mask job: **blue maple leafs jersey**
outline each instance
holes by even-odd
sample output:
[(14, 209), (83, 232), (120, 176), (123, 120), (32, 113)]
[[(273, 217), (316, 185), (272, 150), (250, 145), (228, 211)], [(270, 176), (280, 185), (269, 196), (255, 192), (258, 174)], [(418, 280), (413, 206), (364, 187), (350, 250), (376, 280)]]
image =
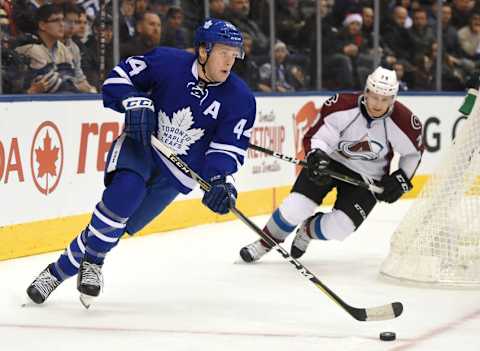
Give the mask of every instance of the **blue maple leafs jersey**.
[[(142, 56), (130, 57), (114, 68), (105, 81), (103, 87), (103, 98), (104, 106), (123, 113), (122, 101), (126, 96), (147, 95), (153, 100), (159, 123), (157, 137), (171, 149), (196, 172), (208, 179), (217, 174), (230, 175), (236, 172), (244, 162), (251, 132), (256, 117), (256, 104), (254, 96), (246, 84), (232, 72), (224, 83), (205, 85), (198, 77), (196, 58), (192, 53), (172, 48), (160, 47)], [(156, 161), (161, 169), (166, 171), (176, 188), (183, 193), (189, 193), (195, 186), (195, 182), (180, 172), (157, 152)]]

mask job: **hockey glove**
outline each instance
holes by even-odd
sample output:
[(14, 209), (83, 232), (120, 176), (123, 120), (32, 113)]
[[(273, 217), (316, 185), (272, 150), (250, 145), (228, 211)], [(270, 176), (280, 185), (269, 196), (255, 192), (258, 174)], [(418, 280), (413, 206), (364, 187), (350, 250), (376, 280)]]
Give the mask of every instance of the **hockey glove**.
[(237, 191), (232, 183), (226, 182), (225, 176), (221, 175), (217, 175), (210, 179), (211, 188), (210, 191), (204, 193), (202, 203), (206, 206), (211, 210), (219, 214), (224, 214), (228, 213), (231, 205), (235, 205), (237, 195)]
[(308, 153), (307, 158), (307, 163), (308, 175), (311, 180), (315, 183), (319, 185), (324, 185), (330, 180), (329, 176), (325, 174), (325, 170), (327, 169), (330, 164), (330, 159), (328, 155), (323, 151), (319, 149), (314, 149)]
[(121, 102), (125, 109), (125, 124), (124, 131), (127, 136), (141, 143), (146, 146), (151, 144), (150, 143), (151, 134), (157, 130), (158, 126), (158, 121), (155, 115), (153, 101), (145, 97), (138, 96), (136, 97), (129, 97)]
[(403, 194), (411, 190), (413, 187), (410, 181), (402, 169), (399, 169), (390, 175), (383, 176), (379, 186), (383, 186), (384, 191), (380, 194), (376, 194), (377, 199), (389, 203), (393, 203), (399, 199)]

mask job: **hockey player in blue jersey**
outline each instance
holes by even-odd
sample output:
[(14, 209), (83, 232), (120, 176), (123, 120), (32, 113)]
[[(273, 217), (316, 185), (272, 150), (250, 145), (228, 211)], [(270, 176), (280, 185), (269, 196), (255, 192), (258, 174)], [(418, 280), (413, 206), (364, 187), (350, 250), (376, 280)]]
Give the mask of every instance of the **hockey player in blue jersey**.
[(102, 267), (106, 254), (117, 245), (123, 233), (133, 234), (137, 232), (158, 215), (172, 202), (179, 193), (189, 193), (195, 186), (195, 182), (178, 171), (161, 155), (150, 146), (150, 139), (152, 132), (195, 171), (211, 182), (212, 189), (203, 195), (202, 203), (216, 213), (225, 214), (229, 211), (229, 199), (235, 200), (237, 193), (232, 176), (243, 164), (256, 113), (255, 98), (245, 83), (231, 72), (235, 60), (243, 57), (243, 40), (240, 32), (229, 22), (208, 18), (195, 32), (196, 55), (173, 48), (160, 47), (142, 56), (131, 57), (114, 68), (103, 84), (103, 98), (104, 106), (125, 114), (125, 125), (123, 133), (113, 143), (107, 159), (104, 181), (106, 186), (100, 202), (96, 205), (89, 224), (69, 245), (57, 261), (47, 266), (27, 289), (28, 296), (36, 303), (41, 304), (67, 278), (77, 275), (77, 286), (83, 304), (88, 307), (90, 298), (98, 296), (103, 285)]

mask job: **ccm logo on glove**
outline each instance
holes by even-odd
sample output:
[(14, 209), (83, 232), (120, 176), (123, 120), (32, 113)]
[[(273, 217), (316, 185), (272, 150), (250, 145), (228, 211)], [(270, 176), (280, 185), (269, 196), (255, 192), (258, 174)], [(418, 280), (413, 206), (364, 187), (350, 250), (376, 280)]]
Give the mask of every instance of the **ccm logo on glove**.
[(153, 111), (154, 111), (153, 101), (151, 99), (143, 97), (132, 97), (124, 100), (122, 103), (125, 109), (125, 110), (129, 110), (137, 108), (147, 108)]

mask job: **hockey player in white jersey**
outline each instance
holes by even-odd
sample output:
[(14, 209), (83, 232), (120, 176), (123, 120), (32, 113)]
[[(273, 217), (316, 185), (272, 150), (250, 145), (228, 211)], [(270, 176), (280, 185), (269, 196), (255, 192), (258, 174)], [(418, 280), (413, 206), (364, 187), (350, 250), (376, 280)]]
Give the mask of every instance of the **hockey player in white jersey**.
[[(355, 231), (367, 217), (378, 201), (393, 203), (412, 188), (411, 179), (414, 175), (421, 160), (423, 151), (421, 122), (408, 108), (396, 100), (399, 85), (394, 71), (379, 67), (368, 76), (364, 91), (356, 94), (346, 93), (337, 94), (326, 101), (322, 106), (319, 120), (307, 133), (303, 142), (308, 166), (301, 171), (290, 193), (274, 212), (263, 230), (279, 242), (283, 242), (296, 227), (300, 226), (292, 243), (291, 254), (296, 259), (303, 255), (312, 239), (325, 240), (343, 240)], [(352, 177), (384, 187), (382, 194), (374, 194), (368, 190), (331, 178), (323, 172), (327, 169)], [(253, 262), (258, 260), (271, 249), (267, 243), (260, 239), (240, 249), (240, 255), (245, 262)], [(331, 213), (318, 212), (313, 214), (324, 198), (335, 187), (337, 191), (337, 197)], [(394, 151), (400, 155), (399, 167), (390, 174), (390, 165)]]

